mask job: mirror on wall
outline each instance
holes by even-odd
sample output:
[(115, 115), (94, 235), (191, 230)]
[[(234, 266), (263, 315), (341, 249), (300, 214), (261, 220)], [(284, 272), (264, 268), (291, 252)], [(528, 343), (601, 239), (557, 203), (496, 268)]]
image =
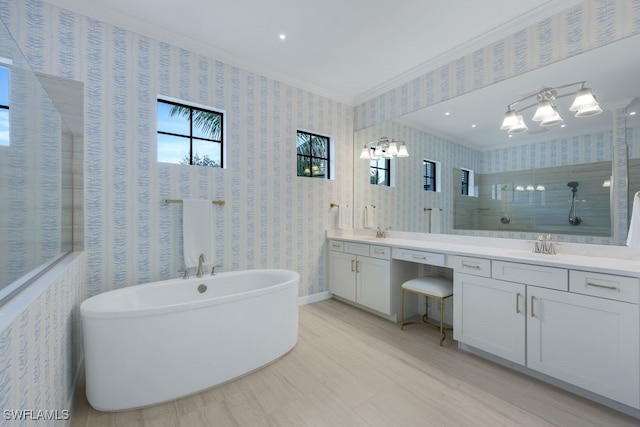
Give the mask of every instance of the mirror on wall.
[[(640, 95), (640, 80), (636, 76), (640, 65), (640, 56), (628, 54), (640, 48), (640, 36), (633, 36), (530, 72), (448, 100), (410, 114), (356, 132), (354, 136), (354, 228), (361, 228), (360, 207), (366, 204), (376, 205), (378, 224), (402, 231), (427, 232), (434, 229), (431, 212), (438, 210), (436, 231), (444, 233), (471, 234), (480, 231), (490, 231), (493, 236), (513, 236), (513, 232), (550, 233), (572, 236), (597, 236), (600, 243), (614, 243), (611, 239), (615, 218), (611, 216), (611, 188), (602, 185), (616, 173), (612, 166), (614, 138), (620, 142), (620, 132), (629, 148), (629, 159), (640, 158), (640, 114), (629, 115), (637, 104), (634, 99)], [(564, 120), (561, 124), (542, 127), (531, 120), (536, 107), (526, 108), (522, 113), (529, 131), (511, 135), (499, 129), (509, 104), (549, 87), (555, 87), (587, 81), (604, 111), (597, 116), (576, 118), (569, 109), (580, 84), (568, 88), (574, 93), (556, 98), (556, 106)], [(406, 141), (411, 158), (394, 160), (396, 187), (378, 188), (367, 183), (367, 162), (358, 158), (362, 145), (382, 136)], [(429, 194), (423, 190), (422, 158), (439, 160), (441, 167), (441, 192)], [(460, 195), (459, 176), (461, 168), (474, 171), (474, 198)], [(568, 222), (571, 206), (582, 221)], [(635, 187), (630, 177), (629, 192)], [(535, 103), (535, 95), (528, 103)], [(616, 206), (626, 211), (627, 206)], [(577, 181), (577, 187), (568, 186)]]

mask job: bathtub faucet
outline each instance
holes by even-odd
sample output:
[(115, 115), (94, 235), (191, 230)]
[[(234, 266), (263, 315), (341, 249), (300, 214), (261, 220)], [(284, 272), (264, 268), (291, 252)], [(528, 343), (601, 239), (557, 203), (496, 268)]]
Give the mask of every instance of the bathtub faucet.
[(201, 277), (203, 276), (203, 264), (205, 261), (205, 256), (204, 254), (200, 254), (198, 261), (198, 265), (196, 273), (196, 277), (200, 278)]

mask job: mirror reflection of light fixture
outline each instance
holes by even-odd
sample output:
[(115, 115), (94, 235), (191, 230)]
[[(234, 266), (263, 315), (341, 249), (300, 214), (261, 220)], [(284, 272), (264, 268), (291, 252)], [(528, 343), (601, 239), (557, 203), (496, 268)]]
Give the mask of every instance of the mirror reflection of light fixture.
[(544, 185), (540, 184), (538, 184), (535, 189), (537, 191), (545, 191), (545, 189)]
[(386, 137), (382, 137), (378, 140), (365, 144), (359, 158), (367, 160), (376, 160), (380, 158), (388, 159), (396, 157), (410, 157), (404, 141), (395, 141)]
[[(500, 129), (505, 130), (510, 134), (525, 132), (528, 128), (521, 115), (520, 112), (536, 105), (536, 110), (532, 120), (538, 122), (542, 127), (550, 126), (564, 122), (553, 102), (557, 99), (573, 95), (570, 93), (559, 95), (557, 91), (577, 85), (580, 85), (569, 111), (575, 112), (575, 117), (587, 117), (599, 114), (602, 110), (597, 101), (590, 88), (585, 87), (585, 81), (559, 86), (555, 88), (545, 88), (535, 94), (530, 95), (509, 104)], [(513, 109), (513, 106), (535, 96), (538, 102), (526, 106), (518, 111)]]

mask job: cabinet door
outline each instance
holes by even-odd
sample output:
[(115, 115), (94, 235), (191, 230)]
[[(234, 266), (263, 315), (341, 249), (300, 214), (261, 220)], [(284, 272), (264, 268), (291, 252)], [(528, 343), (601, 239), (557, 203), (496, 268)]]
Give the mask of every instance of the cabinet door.
[(354, 255), (344, 253), (340, 252), (330, 251), (330, 281), (329, 285), (331, 293), (351, 301), (356, 301), (355, 268), (356, 259)]
[(454, 277), (454, 338), (459, 341), (513, 362), (525, 365), (525, 335), (526, 307), (525, 292), (526, 288), (524, 285), (455, 272)]
[(527, 364), (531, 368), (569, 383), (636, 408), (640, 408), (640, 381), (638, 356), (640, 348), (639, 322), (639, 307), (634, 304), (529, 286), (528, 291), (528, 304), (527, 329), (528, 339)]
[(366, 257), (357, 257), (357, 302), (363, 305), (390, 316), (391, 312), (391, 298), (390, 291), (391, 287), (390, 280), (390, 261)]

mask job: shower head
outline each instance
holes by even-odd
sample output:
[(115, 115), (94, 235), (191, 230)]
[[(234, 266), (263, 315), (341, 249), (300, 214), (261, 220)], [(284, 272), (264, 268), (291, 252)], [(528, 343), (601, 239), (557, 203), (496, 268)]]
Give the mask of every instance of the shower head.
[(567, 183), (568, 186), (575, 189), (579, 184), (579, 183), (575, 181), (572, 181)]

